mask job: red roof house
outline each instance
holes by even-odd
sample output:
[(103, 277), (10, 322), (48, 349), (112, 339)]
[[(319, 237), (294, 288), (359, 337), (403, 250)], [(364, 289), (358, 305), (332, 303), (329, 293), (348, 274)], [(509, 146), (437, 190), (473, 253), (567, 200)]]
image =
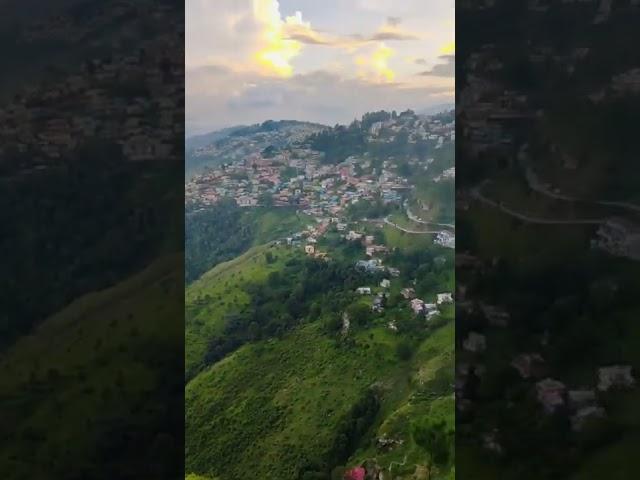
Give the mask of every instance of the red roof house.
[(365, 478), (366, 472), (365, 468), (361, 467), (356, 467), (346, 472), (344, 478), (346, 480), (364, 480)]

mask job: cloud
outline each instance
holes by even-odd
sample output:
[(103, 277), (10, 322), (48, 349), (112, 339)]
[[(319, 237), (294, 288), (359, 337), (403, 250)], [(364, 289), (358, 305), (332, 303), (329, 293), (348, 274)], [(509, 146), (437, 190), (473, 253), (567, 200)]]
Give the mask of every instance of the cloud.
[(356, 64), (359, 68), (359, 78), (366, 80), (372, 80), (375, 82), (393, 82), (396, 76), (394, 71), (390, 68), (388, 63), (390, 58), (396, 54), (394, 50), (388, 47), (384, 43), (380, 43), (369, 56), (360, 55), (355, 58)]
[(419, 73), (419, 75), (424, 76), (449, 77), (455, 77), (455, 55), (442, 55), (438, 57), (440, 60), (444, 60), (445, 63), (436, 64), (429, 70)]
[(254, 55), (255, 60), (266, 72), (285, 77), (291, 76), (294, 72), (290, 61), (301, 53), (302, 47), (301, 42), (287, 37), (286, 30), (291, 27), (311, 30), (310, 23), (302, 21), (302, 16), (299, 11), (293, 16), (288, 16), (283, 20), (280, 13), (278, 0), (253, 0), (253, 11), (255, 19), (262, 27), (261, 37), (262, 45)]
[[(236, 73), (225, 76), (218, 75), (209, 77), (200, 72), (210, 83), (210, 88), (205, 91), (196, 92), (189, 90), (186, 96), (186, 130), (189, 135), (211, 131), (233, 125), (258, 123), (268, 119), (293, 119), (319, 122), (324, 124), (347, 123), (367, 112), (383, 109), (400, 111), (409, 108), (418, 110), (437, 102), (451, 101), (453, 97), (453, 86), (441, 79), (428, 79), (436, 83), (431, 85), (401, 87), (395, 82), (373, 82), (365, 78), (350, 78), (325, 70), (318, 70), (307, 73), (296, 73), (289, 77), (257, 77), (249, 73)], [(426, 81), (427, 77), (419, 77)]]
[(400, 28), (401, 19), (398, 17), (387, 17), (386, 22), (374, 34), (369, 37), (369, 40), (374, 41), (394, 40), (398, 41), (415, 40), (421, 38), (417, 34), (404, 30)]
[(393, 26), (397, 26), (401, 23), (402, 19), (400, 17), (390, 16), (388, 17), (387, 18), (387, 24)]
[(455, 43), (456, 42), (452, 41), (446, 43), (440, 47), (440, 54), (443, 55), (451, 55), (455, 54)]
[(398, 31), (386, 31), (382, 30), (373, 34), (368, 40), (375, 41), (386, 41), (393, 40), (397, 41), (416, 40), (419, 38), (417, 35), (411, 33)]
[(386, 41), (398, 41), (417, 40), (420, 38), (417, 34), (404, 30), (399, 27), (401, 20), (399, 17), (388, 17), (385, 22), (375, 33), (366, 35), (358, 33), (340, 36), (323, 33), (313, 29), (308, 22), (302, 22), (301, 17), (295, 17), (297, 21), (287, 21), (283, 27), (286, 39), (297, 41), (301, 43), (315, 45), (320, 45), (350, 49), (359, 48), (373, 42)]

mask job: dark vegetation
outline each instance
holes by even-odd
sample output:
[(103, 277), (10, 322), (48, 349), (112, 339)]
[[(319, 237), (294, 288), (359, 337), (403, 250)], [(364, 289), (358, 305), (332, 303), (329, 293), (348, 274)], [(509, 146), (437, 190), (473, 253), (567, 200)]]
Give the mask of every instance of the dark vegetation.
[(172, 166), (123, 162), (119, 146), (95, 140), (78, 149), (73, 158), (62, 159), (55, 165), (41, 170), (29, 168), (31, 157), (8, 150), (0, 162), (5, 174), (2, 184), (3, 194), (0, 199), (0, 222), (9, 227), (0, 232), (0, 248), (5, 252), (13, 252), (1, 261), (0, 302), (3, 306), (0, 318), (0, 348), (13, 342), (15, 338), (28, 332), (40, 321), (86, 292), (102, 289), (115, 283), (143, 267), (160, 253), (181, 249), (180, 230), (181, 212), (175, 208), (180, 191), (176, 186), (175, 176), (181, 173)]
[(308, 143), (311, 148), (324, 154), (323, 162), (329, 164), (337, 164), (342, 162), (352, 155), (360, 155), (369, 154), (373, 159), (382, 160), (390, 158), (399, 158), (415, 156), (421, 159), (425, 159), (433, 146), (431, 142), (419, 139), (414, 143), (409, 143), (409, 128), (403, 128), (396, 134), (393, 142), (368, 142), (367, 138), (370, 128), (374, 123), (391, 119), (400, 119), (404, 118), (408, 121), (416, 118), (414, 112), (408, 110), (401, 113), (383, 111), (365, 114), (360, 121), (355, 121), (348, 125), (337, 125), (309, 136)]
[(199, 210), (191, 211), (187, 210), (185, 222), (185, 282), (190, 283), (217, 264), (232, 259), (244, 251), (252, 244), (255, 226), (243, 220), (243, 211), (233, 199), (223, 199), (214, 206)]
[(225, 326), (222, 334), (211, 339), (205, 357), (205, 364), (212, 364), (245, 343), (262, 339), (281, 336), (289, 330), (305, 321), (314, 321), (326, 316), (338, 318), (341, 311), (353, 298), (353, 290), (366, 280), (366, 275), (352, 267), (309, 258), (295, 259), (289, 261), (283, 270), (271, 273), (266, 283), (248, 283), (245, 288), (251, 299), (250, 308), (229, 315), (225, 320)]

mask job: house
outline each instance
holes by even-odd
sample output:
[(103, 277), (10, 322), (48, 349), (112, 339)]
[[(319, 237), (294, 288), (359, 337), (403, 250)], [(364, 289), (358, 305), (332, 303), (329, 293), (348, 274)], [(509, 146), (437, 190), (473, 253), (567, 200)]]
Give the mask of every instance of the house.
[(412, 288), (404, 288), (403, 290), (402, 288), (401, 295), (406, 299), (411, 299), (415, 298), (415, 290)]
[(425, 304), (423, 300), (415, 298), (413, 299), (412, 299), (410, 303), (411, 307), (415, 314), (422, 314), (424, 311)]
[(366, 470), (362, 467), (356, 467), (344, 473), (344, 480), (365, 480), (366, 472)]
[(615, 366), (603, 367), (598, 370), (598, 390), (603, 391), (607, 391), (611, 389), (630, 388), (635, 386), (635, 380), (632, 374), (632, 367), (628, 365), (624, 366), (620, 365)]
[(523, 379), (527, 379), (531, 377), (536, 377), (541, 375), (544, 362), (543, 358), (537, 353), (531, 354), (523, 354), (519, 355), (511, 362), (511, 366), (516, 369)]
[(440, 314), (439, 310), (435, 309), (433, 310), (427, 310), (426, 313), (426, 319), (429, 320), (436, 316), (437, 316)]
[(558, 409), (565, 405), (565, 400), (566, 388), (564, 384), (556, 380), (549, 378), (537, 382), (536, 386), (537, 398), (547, 413), (553, 413)]
[(372, 303), (372, 311), (380, 313), (383, 312), (385, 303), (385, 298), (384, 294), (378, 294), (374, 299)]
[(371, 295), (371, 288), (369, 287), (358, 287), (356, 290), (357, 293), (361, 295)]
[(430, 312), (437, 311), (437, 305), (432, 303), (425, 303), (424, 305), (424, 309), (426, 312)]
[(313, 255), (315, 253), (315, 249), (314, 245), (306, 245), (305, 248), (305, 253), (309, 255)]
[(628, 220), (621, 218), (611, 218), (602, 224), (596, 233), (597, 238), (592, 241), (592, 246), (599, 248), (612, 255), (626, 257), (636, 260), (640, 259), (640, 227), (636, 224)]
[(474, 332), (470, 332), (467, 338), (463, 342), (463, 348), (468, 351), (476, 353), (484, 351), (486, 348), (486, 339), (484, 335)]
[(387, 267), (387, 272), (393, 277), (399, 277), (400, 273), (400, 270), (396, 268), (392, 267)]
[(587, 422), (593, 419), (603, 418), (606, 417), (606, 413), (603, 407), (595, 405), (591, 406), (588, 406), (580, 409), (570, 418), (571, 426), (574, 431), (581, 431), (584, 427)]
[(572, 390), (568, 392), (568, 401), (569, 407), (573, 410), (577, 411), (584, 408), (597, 405), (597, 401), (596, 392), (593, 390)]
[(380, 287), (385, 288), (389, 288), (391, 284), (390, 280), (386, 279), (383, 279), (380, 283)]
[(481, 309), (488, 322), (491, 326), (500, 327), (505, 327), (508, 325), (510, 318), (510, 314), (506, 311), (500, 307), (496, 306), (486, 305), (482, 305)]
[(363, 235), (352, 230), (353, 231), (349, 231), (345, 238), (350, 241), (357, 240), (361, 239)]
[(365, 244), (368, 245), (373, 245), (375, 239), (373, 235), (368, 235), (366, 236), (365, 237)]
[(452, 294), (450, 293), (439, 293), (441, 294), (437, 294), (437, 298), (436, 302), (438, 306), (439, 305), (446, 303), (452, 303), (453, 301)]
[(380, 259), (371, 259), (369, 260), (360, 260), (356, 262), (356, 268), (363, 270), (369, 273), (374, 273), (385, 269), (381, 265)]

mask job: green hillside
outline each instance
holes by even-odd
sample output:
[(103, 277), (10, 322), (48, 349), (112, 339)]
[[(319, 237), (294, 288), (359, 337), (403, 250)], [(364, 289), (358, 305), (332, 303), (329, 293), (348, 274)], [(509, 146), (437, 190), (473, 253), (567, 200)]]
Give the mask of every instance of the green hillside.
[(248, 209), (237, 206), (233, 200), (223, 200), (218, 205), (187, 211), (185, 217), (185, 234), (186, 240), (185, 274), (187, 283), (190, 283), (220, 263), (230, 260), (247, 251), (250, 247), (261, 245), (304, 229), (310, 222), (309, 218), (292, 208), (262, 208)]
[[(423, 451), (413, 443), (410, 432), (412, 421), (423, 416), (442, 417), (453, 427), (453, 396), (449, 393), (453, 370), (453, 323), (448, 323), (423, 342), (414, 358), (406, 363), (398, 362), (395, 353), (399, 337), (378, 325), (358, 333), (353, 344), (342, 343), (324, 335), (318, 324), (305, 325), (280, 340), (271, 340), (244, 347), (192, 380), (186, 387), (186, 469), (227, 479), (243, 478), (247, 471), (259, 472), (260, 478), (295, 479), (305, 472), (321, 472), (328, 468), (375, 458), (382, 469), (391, 469), (394, 475), (410, 475), (420, 465), (425, 463)], [(366, 420), (361, 436), (351, 445), (344, 445), (346, 452), (335, 448), (341, 443), (355, 406), (369, 395), (375, 395), (380, 401), (379, 412)], [(401, 446), (381, 455), (372, 444), (374, 438), (385, 434), (403, 442)], [(434, 392), (434, 385), (445, 382), (443, 393)]]
[[(305, 297), (305, 304), (318, 304), (318, 294), (327, 299), (321, 307), (305, 310), (300, 321), (278, 335), (239, 344), (222, 359), (211, 363), (205, 359), (212, 339), (224, 337), (233, 311), (242, 319), (255, 307), (251, 285), (261, 284), (269, 291), (278, 276), (295, 276), (294, 271), (310, 268), (301, 250), (275, 246), (259, 246), (234, 260), (219, 265), (187, 288), (186, 365), (186, 471), (230, 480), (244, 478), (247, 471), (259, 472), (260, 478), (274, 479), (327, 478), (332, 469), (337, 478), (342, 478), (341, 469), (368, 461), (393, 474), (393, 478), (419, 478), (427, 463), (425, 451), (413, 441), (411, 432), (414, 425), (424, 419), (444, 421), (449, 432), (453, 430), (453, 308), (445, 309), (437, 323), (425, 329), (416, 325), (403, 307), (389, 307), (383, 315), (366, 314), (345, 336), (336, 331), (334, 310), (355, 312), (370, 311), (368, 305), (337, 281), (324, 292), (320, 286)], [(433, 478), (448, 478), (452, 458), (432, 470)], [(376, 439), (386, 437), (397, 443), (388, 448), (376, 447)], [(406, 323), (396, 333), (386, 326), (391, 319)], [(340, 265), (320, 267), (318, 278), (330, 267), (340, 272)], [(409, 345), (407, 355), (400, 358), (401, 345)], [(294, 287), (283, 283), (288, 296)], [(254, 298), (264, 295), (257, 289)]]
[[(454, 308), (451, 299), (437, 294), (454, 292), (454, 251), (445, 247), (443, 229), (452, 234), (454, 228), (427, 222), (453, 222), (453, 172), (452, 118), (421, 118), (409, 109), (404, 112), (373, 112), (347, 126), (330, 127), (310, 136), (276, 161), (246, 163), (246, 151), (253, 146), (233, 135), (215, 147), (231, 146), (241, 162), (188, 183), (186, 246), (187, 250), (185, 404), (186, 435), (185, 472), (193, 478), (291, 480), (345, 480), (354, 467), (365, 467), (368, 480), (450, 480), (454, 478)], [(271, 159), (277, 144), (261, 153)], [(291, 181), (291, 170), (305, 174)], [(281, 177), (272, 178), (276, 168)]]
[[(181, 408), (171, 408), (172, 404), (179, 405), (180, 385), (170, 385), (166, 380), (178, 378), (181, 352), (176, 349), (176, 339), (182, 336), (181, 322), (175, 322), (182, 314), (183, 306), (174, 292), (183, 288), (181, 257), (165, 257), (134, 277), (109, 289), (83, 296), (59, 313), (46, 320), (29, 335), (20, 340), (0, 358), (0, 408), (21, 413), (13, 417), (3, 416), (0, 427), (3, 438), (0, 469), (5, 479), (42, 478), (79, 478), (83, 475), (98, 479), (107, 479), (126, 465), (149, 465), (160, 478), (167, 467), (179, 471), (180, 465), (162, 466), (166, 450), (179, 441), (166, 432), (176, 431), (181, 418)], [(165, 433), (148, 427), (166, 424)], [(70, 464), (80, 477), (69, 476)], [(100, 471), (93, 471), (93, 461), (102, 466)], [(126, 431), (132, 435), (128, 441), (123, 436)], [(120, 464), (113, 464), (115, 457)]]
[[(186, 289), (185, 300), (186, 313), (185, 318), (185, 371), (189, 379), (202, 366), (209, 339), (214, 336), (222, 334), (226, 315), (235, 312), (240, 312), (250, 304), (250, 298), (243, 287), (250, 282), (264, 282), (270, 273), (282, 268), (284, 262), (293, 255), (293, 251), (281, 249), (271, 257), (264, 255), (269, 251), (273, 252), (274, 248), (267, 246), (259, 246), (251, 249), (236, 259), (218, 265)], [(268, 263), (270, 257), (273, 263)]]

